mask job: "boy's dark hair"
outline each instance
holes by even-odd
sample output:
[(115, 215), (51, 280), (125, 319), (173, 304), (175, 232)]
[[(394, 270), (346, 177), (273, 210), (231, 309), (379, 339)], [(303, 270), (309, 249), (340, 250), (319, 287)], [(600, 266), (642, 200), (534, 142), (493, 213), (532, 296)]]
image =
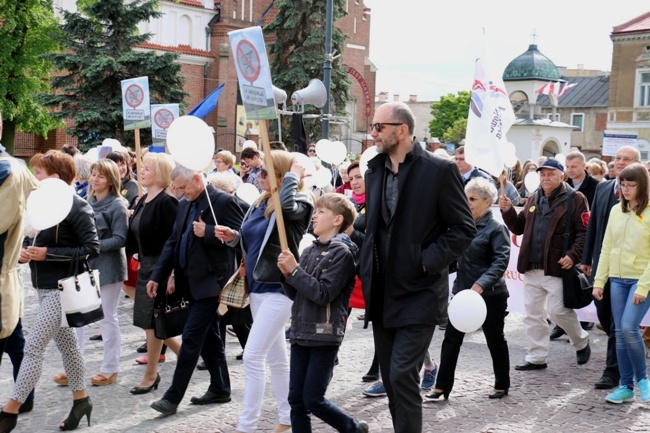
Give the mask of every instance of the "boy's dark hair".
[(258, 150), (252, 147), (247, 147), (241, 151), (241, 159), (251, 159), (257, 156), (259, 158), (260, 154)]
[(335, 215), (341, 215), (343, 218), (343, 222), (339, 229), (339, 233), (344, 232), (354, 221), (356, 217), (356, 211), (352, 202), (348, 198), (341, 194), (337, 193), (328, 193), (321, 196), (317, 201), (315, 205), (316, 208), (325, 208), (330, 210)]

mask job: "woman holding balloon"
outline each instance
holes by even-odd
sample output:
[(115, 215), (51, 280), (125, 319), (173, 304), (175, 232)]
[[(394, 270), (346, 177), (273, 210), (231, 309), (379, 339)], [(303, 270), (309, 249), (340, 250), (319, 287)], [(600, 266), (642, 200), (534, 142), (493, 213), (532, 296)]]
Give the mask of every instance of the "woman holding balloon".
[[(52, 212), (40, 212), (31, 216), (32, 224), (40, 231), (21, 252), (20, 263), (29, 263), (33, 287), (38, 290), (39, 306), (30, 331), (26, 339), (25, 354), (10, 398), (0, 413), (0, 432), (5, 433), (15, 428), (20, 407), (37, 383), (42, 373), (45, 351), (50, 340), (54, 339), (61, 354), (73, 396), (73, 406), (68, 417), (58, 426), (62, 430), (74, 430), (85, 415), (89, 424), (92, 406), (85, 389), (85, 364), (74, 331), (61, 326), (61, 297), (57, 282), (72, 275), (71, 261), (76, 257), (82, 260), (98, 256), (100, 247), (95, 225), (94, 212), (89, 204), (75, 194), (71, 186), (76, 176), (74, 159), (69, 155), (54, 149), (39, 157), (38, 163), (42, 188), (60, 184), (49, 193), (38, 195), (48, 199)], [(57, 221), (53, 220), (56, 215), (62, 215)]]
[[(490, 207), (495, 201), (498, 194), (496, 189), (487, 179), (474, 178), (466, 185), (465, 190), (477, 231), (476, 237), (458, 260), (457, 278), (454, 284), (453, 293), (457, 294), (464, 290), (473, 290), (481, 295), (488, 312), (482, 327), (492, 359), (495, 377), (494, 390), (488, 397), (492, 399), (499, 399), (507, 395), (510, 386), (509, 369), (509, 354), (507, 342), (504, 335), (504, 321), (506, 314), (508, 290), (503, 276), (510, 258), (510, 244), (508, 228), (493, 218)], [(442, 395), (447, 399), (453, 387), (455, 371), (460, 349), (466, 332), (473, 331), (465, 328), (468, 317), (455, 317), (450, 309), (450, 322), (447, 326), (441, 350), (440, 365), (435, 387), (431, 393), (425, 396), (426, 401), (438, 401)]]

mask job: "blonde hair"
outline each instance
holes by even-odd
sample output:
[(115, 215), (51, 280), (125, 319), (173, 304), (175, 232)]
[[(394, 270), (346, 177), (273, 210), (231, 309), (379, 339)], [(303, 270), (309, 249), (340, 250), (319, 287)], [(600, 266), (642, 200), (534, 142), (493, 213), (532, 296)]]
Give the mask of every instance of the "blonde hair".
[[(279, 150), (271, 150), (270, 154), (272, 159), (276, 178), (278, 181), (279, 189), (286, 173), (289, 172), (293, 163), (293, 155), (287, 151)], [(258, 205), (268, 200), (271, 196), (271, 192), (267, 191), (263, 191), (256, 203)], [(272, 202), (269, 202), (265, 212), (265, 217), (268, 219), (275, 209)], [(298, 190), (300, 191), (304, 189), (304, 183), (301, 178), (298, 185)]]
[(150, 152), (143, 155), (143, 163), (152, 166), (156, 174), (155, 181), (156, 185), (164, 189), (170, 186), (172, 182), (171, 174), (174, 166), (170, 159), (167, 155), (159, 153)]
[(357, 215), (357, 213), (351, 201), (343, 195), (338, 193), (327, 193), (319, 197), (317, 201), (316, 200), (315, 208), (324, 208), (330, 210), (335, 216), (340, 215), (343, 217), (343, 222), (339, 228), (339, 233), (343, 232), (352, 225)]
[[(91, 173), (96, 170), (101, 175), (107, 178), (109, 185), (109, 191), (108, 193), (121, 198), (120, 190), (121, 180), (119, 174), (119, 168), (115, 162), (107, 158), (103, 158), (93, 163), (90, 168)], [(96, 196), (91, 184), (91, 186), (88, 193), (88, 197)]]
[(226, 150), (222, 150), (214, 154), (214, 158), (219, 158), (225, 163), (228, 168), (232, 168), (236, 161), (235, 157), (230, 151)]

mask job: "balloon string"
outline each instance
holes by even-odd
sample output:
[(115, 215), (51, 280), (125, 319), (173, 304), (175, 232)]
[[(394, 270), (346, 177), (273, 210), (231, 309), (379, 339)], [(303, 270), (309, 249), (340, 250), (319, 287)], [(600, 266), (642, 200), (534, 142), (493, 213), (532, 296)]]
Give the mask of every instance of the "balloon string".
[[(215, 226), (219, 224), (218, 223), (212, 204), (210, 198), (208, 194), (207, 188), (207, 184), (204, 184), (204, 189), (206, 193), (206, 197), (209, 205), (209, 207), (215, 223)], [(224, 241), (225, 240), (221, 239), (221, 242), (224, 243)]]

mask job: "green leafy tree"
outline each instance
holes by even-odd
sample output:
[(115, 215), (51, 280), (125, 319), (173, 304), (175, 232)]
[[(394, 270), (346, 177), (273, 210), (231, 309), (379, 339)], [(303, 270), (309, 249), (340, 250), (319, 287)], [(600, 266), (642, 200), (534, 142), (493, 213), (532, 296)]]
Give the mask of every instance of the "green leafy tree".
[(460, 118), (455, 121), (451, 127), (447, 129), (443, 135), (443, 142), (457, 144), (465, 138), (467, 126), (467, 118)]
[(431, 104), (431, 113), (434, 117), (429, 124), (430, 135), (436, 137), (444, 137), (447, 130), (451, 128), (458, 119), (467, 119), (468, 115), (471, 92), (467, 91), (458, 91), (457, 95), (451, 94), (441, 97), (440, 101)]
[(50, 111), (42, 106), (37, 99), (37, 94), (49, 90), (48, 80), (52, 64), (41, 55), (57, 50), (59, 46), (53, 37), (58, 31), (58, 23), (54, 16), (52, 0), (0, 0), (0, 110), (4, 120), (2, 141), (9, 151), (13, 154), (15, 130), (46, 136), (48, 131), (61, 126), (61, 122), (51, 115)]
[[(275, 41), (270, 48), (271, 60), (270, 64), (274, 85), (286, 91), (289, 96), (296, 90), (306, 87), (310, 79), (317, 78), (322, 79), (324, 70), (323, 65), (325, 54), (326, 2), (322, 0), (274, 0), (278, 12), (273, 22), (264, 29), (264, 33), (275, 35)], [(339, 59), (333, 62), (331, 73), (330, 104), (330, 113), (334, 115), (344, 115), (351, 83), (346, 70)], [(333, 25), (332, 34), (332, 46), (338, 53), (342, 52), (345, 35)], [(345, 16), (345, 0), (333, 0), (333, 17), (335, 21)], [(321, 123), (315, 120), (314, 125), (308, 132), (307, 140), (313, 140), (321, 134)], [(305, 113), (321, 113), (314, 107), (306, 106)]]
[[(162, 103), (181, 103), (187, 94), (181, 89), (185, 79), (180, 75), (182, 65), (174, 62), (179, 56), (174, 53), (157, 54), (151, 51), (135, 51), (134, 48), (150, 39), (151, 33), (138, 34), (137, 23), (160, 17), (159, 0), (108, 0), (94, 1), (86, 0), (81, 3), (79, 12), (62, 11), (64, 21), (60, 41), (66, 51), (50, 55), (49, 59), (54, 62), (60, 73), (52, 78), (52, 86), (57, 92), (42, 97), (44, 104), (54, 109), (55, 115), (62, 119), (72, 119), (73, 123), (67, 132), (78, 137), (80, 147), (90, 147), (100, 144), (104, 138), (116, 138), (126, 144), (133, 144), (134, 134), (124, 134), (123, 123), (121, 80), (148, 75), (151, 104)], [(143, 145), (150, 141), (150, 134), (143, 134)]]

